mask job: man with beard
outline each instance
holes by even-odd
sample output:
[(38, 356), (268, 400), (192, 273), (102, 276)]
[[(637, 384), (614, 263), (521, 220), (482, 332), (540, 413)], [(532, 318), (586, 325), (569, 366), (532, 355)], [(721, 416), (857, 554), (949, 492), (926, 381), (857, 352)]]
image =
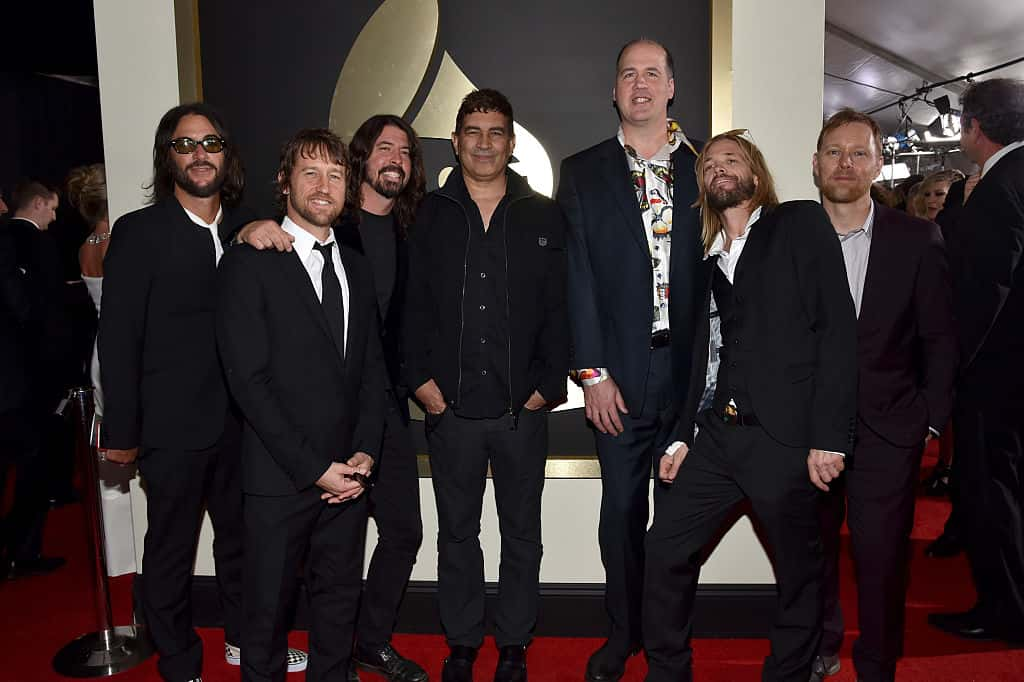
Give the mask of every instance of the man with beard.
[(378, 312), (372, 276), (365, 259), (350, 249), (341, 249), (331, 228), (353, 193), (346, 180), (351, 166), (343, 141), (326, 129), (301, 130), (283, 147), (277, 179), (279, 204), (286, 210), (281, 228), (294, 239), (292, 253), (238, 247), (227, 255), (218, 276), (217, 339), (231, 390), (245, 417), (243, 452), (244, 525), (246, 547), (242, 679), (251, 682), (285, 679), (288, 613), (299, 567), (304, 566), (311, 611), (309, 681), (341, 680), (348, 671), (360, 587), (366, 517), (365, 499), (361, 497), (380, 447), (383, 424), (385, 373), (377, 327)]
[[(418, 664), (400, 655), (390, 643), (398, 609), (422, 540), (418, 472), (414, 447), (408, 429), (408, 393), (401, 376), (401, 320), (408, 268), (407, 231), (426, 187), (419, 140), (411, 126), (398, 116), (375, 115), (361, 125), (350, 142), (350, 181), (359, 190), (356, 203), (347, 209), (335, 231), (340, 244), (369, 258), (377, 296), (381, 339), (390, 382), (386, 397), (387, 409), (381, 455), (374, 470), (373, 486), (367, 493), (369, 513), (374, 516), (378, 539), (367, 573), (356, 634), (351, 681), (359, 678), (354, 666), (384, 675), (393, 682), (424, 682), (428, 675)], [(291, 249), (293, 238), (274, 221), (262, 221), (242, 229), (239, 239), (257, 248)]]
[(779, 204), (763, 155), (741, 130), (714, 136), (703, 149), (697, 164), (706, 276), (703, 309), (696, 345), (694, 369), (673, 443), (659, 460), (654, 522), (647, 536), (643, 610), (643, 635), (649, 663), (649, 682), (692, 680), (692, 612), (703, 551), (738, 502), (749, 501), (773, 556), (778, 593), (777, 618), (769, 634), (771, 651), (764, 663), (764, 681), (807, 682), (821, 636), (821, 584), (823, 563), (815, 486), (825, 491), (844, 468), (843, 457), (852, 450), (856, 393), (856, 319), (844, 272), (841, 249), (826, 215), (818, 204), (804, 200)]
[(939, 226), (872, 201), (869, 191), (883, 164), (880, 129), (872, 118), (851, 110), (841, 110), (824, 124), (812, 162), (822, 202), (841, 243), (849, 286), (857, 315), (858, 398), (856, 447), (843, 476), (822, 499), (822, 532), (825, 551), (825, 594), (824, 635), (811, 679), (819, 681), (839, 671), (839, 652), (845, 633), (839, 601), (839, 542), (842, 523), (847, 516), (857, 579), (859, 635), (852, 648), (858, 678), (867, 682), (892, 682), (902, 649), (904, 605), (909, 538), (913, 522), (914, 494), (924, 444), (946, 426), (952, 406), (952, 390), (957, 358), (948, 269)]
[[(202, 642), (191, 625), (191, 576), (203, 508), (209, 512), (215, 530), (214, 558), (225, 623), (226, 658), (237, 665), (242, 624), (241, 577), (243, 555), (238, 420), (232, 411), (216, 347), (214, 321), (216, 267), (227, 243), (241, 221), (236, 206), (245, 183), (240, 159), (218, 114), (204, 103), (177, 105), (163, 116), (155, 133), (152, 205), (120, 217), (113, 226), (111, 244), (105, 260), (104, 304), (99, 326), (98, 349), (105, 397), (102, 456), (125, 465), (136, 460), (146, 484), (147, 518), (141, 585), (136, 594), (147, 628), (159, 654), (158, 671), (169, 682), (198, 679), (202, 669)], [(293, 651), (293, 670), (305, 668), (305, 654)]]

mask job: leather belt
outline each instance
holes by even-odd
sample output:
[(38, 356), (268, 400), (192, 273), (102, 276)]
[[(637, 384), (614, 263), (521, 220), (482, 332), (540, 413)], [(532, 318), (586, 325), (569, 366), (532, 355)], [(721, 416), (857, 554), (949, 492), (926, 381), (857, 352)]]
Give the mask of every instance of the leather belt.
[(671, 335), (670, 330), (660, 330), (652, 334), (651, 339), (651, 349), (656, 349), (668, 346), (671, 342)]
[(719, 416), (725, 425), (742, 426), (760, 426), (760, 422), (754, 414), (740, 414), (734, 406), (727, 404)]

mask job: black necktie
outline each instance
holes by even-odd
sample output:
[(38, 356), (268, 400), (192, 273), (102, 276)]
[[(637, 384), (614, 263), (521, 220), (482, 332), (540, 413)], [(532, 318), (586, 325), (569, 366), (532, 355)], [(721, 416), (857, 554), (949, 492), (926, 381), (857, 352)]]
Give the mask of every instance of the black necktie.
[(324, 263), (321, 274), (322, 294), (321, 303), (326, 316), (331, 333), (340, 356), (344, 359), (344, 305), (341, 285), (334, 267), (332, 252), (335, 242), (324, 244), (315, 243), (314, 248), (320, 252), (324, 259)]

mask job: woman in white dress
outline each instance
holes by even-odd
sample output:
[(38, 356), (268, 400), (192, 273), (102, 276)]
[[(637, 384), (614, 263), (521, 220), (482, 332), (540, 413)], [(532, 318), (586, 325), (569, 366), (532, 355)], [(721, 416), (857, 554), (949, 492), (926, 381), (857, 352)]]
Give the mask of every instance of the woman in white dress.
[[(105, 173), (104, 164), (93, 164), (72, 169), (67, 181), (67, 194), (72, 205), (76, 208), (93, 230), (79, 249), (79, 259), (82, 276), (98, 316), (100, 311), (103, 275), (103, 261), (109, 245), (110, 230), (108, 216)], [(98, 415), (102, 413), (102, 393), (100, 388), (98, 358), (94, 344), (90, 374), (95, 391), (95, 408)]]

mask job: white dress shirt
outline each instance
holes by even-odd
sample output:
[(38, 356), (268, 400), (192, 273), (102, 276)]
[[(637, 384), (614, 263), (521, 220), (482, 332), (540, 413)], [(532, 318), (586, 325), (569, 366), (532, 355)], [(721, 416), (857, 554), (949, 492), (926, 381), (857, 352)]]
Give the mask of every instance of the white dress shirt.
[(763, 208), (759, 206), (751, 214), (741, 235), (733, 239), (728, 251), (725, 250), (725, 234), (724, 229), (717, 235), (705, 259), (718, 255), (718, 267), (726, 276), (731, 285), (734, 280), (735, 271), (751, 228), (759, 219)]
[(1024, 146), (1024, 140), (1020, 140), (1006, 145), (990, 157), (985, 163), (982, 168), (980, 176), (983, 177), (998, 161), (1011, 152), (1018, 148)]
[(296, 224), (286, 216), (283, 220), (281, 226), (283, 230), (295, 238), (293, 245), (293, 250), (300, 260), (308, 274), (318, 299), (322, 302), (322, 273), (324, 265), (324, 259), (320, 251), (314, 249), (314, 244), (327, 244), (334, 243), (335, 247), (331, 250), (334, 270), (341, 285), (344, 317), (343, 324), (343, 343), (347, 354), (348, 342), (347, 338), (350, 310), (350, 300), (349, 287), (344, 267), (340, 255), (340, 244), (336, 239), (332, 228), (326, 241), (320, 242), (309, 232)]
[(223, 208), (221, 205), (212, 223), (208, 223), (198, 216), (186, 208), (184, 209), (187, 215), (193, 223), (210, 231), (213, 240), (215, 253), (215, 263), (218, 264), (223, 254), (223, 246), (220, 239), (219, 232), (219, 225), (223, 218)]
[(850, 290), (855, 306), (855, 311), (858, 318), (860, 314), (867, 269), (869, 259), (875, 209), (874, 200), (870, 204), (869, 214), (861, 227), (846, 234), (837, 234), (840, 241)]

